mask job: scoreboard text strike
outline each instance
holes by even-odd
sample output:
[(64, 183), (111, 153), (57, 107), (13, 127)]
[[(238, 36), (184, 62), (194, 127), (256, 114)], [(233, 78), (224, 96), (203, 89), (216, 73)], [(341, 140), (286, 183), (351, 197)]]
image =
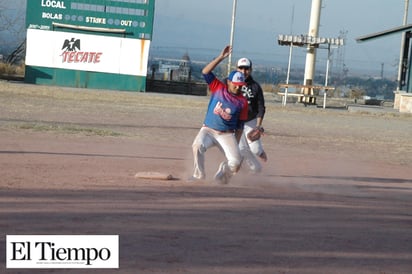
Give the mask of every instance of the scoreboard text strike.
[(49, 0), (29, 0), (27, 4), (26, 23), (27, 27), (26, 82), (81, 87), (144, 91), (146, 78), (149, 50), (153, 31), (154, 9), (154, 0), (67, 0), (63, 1)]

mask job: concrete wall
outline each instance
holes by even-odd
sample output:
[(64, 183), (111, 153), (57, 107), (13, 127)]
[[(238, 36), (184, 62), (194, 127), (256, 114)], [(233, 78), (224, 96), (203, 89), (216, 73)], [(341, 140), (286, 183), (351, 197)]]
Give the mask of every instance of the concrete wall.
[(399, 109), (400, 107), (400, 103), (401, 95), (406, 93), (406, 91), (394, 91), (395, 98), (394, 99), (394, 109)]
[(412, 113), (412, 94), (410, 93), (403, 93), (405, 94), (400, 94), (399, 112), (400, 111), (402, 113)]

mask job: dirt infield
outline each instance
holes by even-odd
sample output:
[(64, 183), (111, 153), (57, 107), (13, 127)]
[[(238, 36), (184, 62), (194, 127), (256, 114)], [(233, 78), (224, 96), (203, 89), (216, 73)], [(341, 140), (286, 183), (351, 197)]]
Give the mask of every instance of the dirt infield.
[[(215, 149), (207, 153), (207, 182), (190, 183), (185, 180), (191, 173), (191, 144), (202, 122), (208, 101), (207, 97), (83, 90), (25, 85), (20, 83), (0, 82), (0, 273), (265, 273), (412, 273), (412, 116), (389, 111), (381, 113), (351, 113), (342, 109), (293, 106), (282, 107), (267, 94), (267, 115), (264, 122), (265, 129), (264, 144), (269, 159), (260, 175), (255, 177), (243, 170), (226, 186), (216, 185), (211, 179), (222, 156)], [(120, 236), (120, 268), (116, 270), (37, 270), (7, 270), (5, 263), (5, 239), (7, 234), (61, 234), (66, 235), (115, 234)], [(135, 179), (136, 172), (164, 172), (173, 174), (174, 180)]]

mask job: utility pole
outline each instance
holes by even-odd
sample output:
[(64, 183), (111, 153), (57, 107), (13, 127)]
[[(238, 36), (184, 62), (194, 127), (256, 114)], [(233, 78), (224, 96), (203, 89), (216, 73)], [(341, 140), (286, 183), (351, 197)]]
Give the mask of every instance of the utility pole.
[[(237, 0), (233, 0), (232, 17), (231, 30), (230, 41), (230, 45), (233, 49), (233, 45), (235, 26), (236, 8), (237, 4)], [(230, 53), (228, 58), (227, 75), (230, 73), (231, 69), (232, 57), (232, 53)]]
[[(313, 85), (313, 81), (315, 72), (316, 56), (316, 47), (312, 45), (308, 45), (307, 50), (306, 59), (305, 72), (304, 81), (304, 85)], [(308, 36), (316, 38), (319, 36), (319, 30), (321, 10), (322, 0), (312, 0), (311, 14), (310, 18), (310, 22)], [(307, 88), (304, 90), (304, 94), (311, 95), (312, 90)], [(301, 99), (306, 99), (305, 97)]]
[[(403, 69), (408, 65), (406, 64), (404, 64), (404, 58), (403, 53), (404, 55), (404, 49), (403, 49), (405, 42), (407, 38), (406, 36), (406, 32), (403, 32), (402, 35), (400, 51), (400, 55), (398, 68), (397, 85), (397, 91), (399, 91), (402, 87), (402, 73)], [(404, 26), (407, 25), (408, 17), (409, 0), (405, 0), (404, 12), (403, 23)]]

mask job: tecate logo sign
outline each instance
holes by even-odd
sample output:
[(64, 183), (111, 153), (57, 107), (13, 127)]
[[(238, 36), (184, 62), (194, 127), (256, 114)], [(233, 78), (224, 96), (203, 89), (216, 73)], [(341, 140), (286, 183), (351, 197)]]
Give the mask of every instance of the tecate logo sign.
[(119, 239), (118, 235), (6, 235), (6, 268), (27, 268), (31, 269), (44, 268), (108, 268), (112, 269), (119, 268)]

